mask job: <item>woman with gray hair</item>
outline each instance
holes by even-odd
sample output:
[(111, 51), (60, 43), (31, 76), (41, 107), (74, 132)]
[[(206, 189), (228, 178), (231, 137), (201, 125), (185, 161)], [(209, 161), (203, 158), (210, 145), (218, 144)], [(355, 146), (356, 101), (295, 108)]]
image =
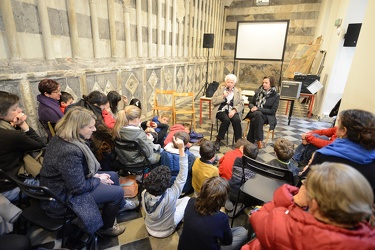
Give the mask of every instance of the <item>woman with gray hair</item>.
[(225, 76), (225, 83), (216, 90), (212, 97), (213, 111), (212, 124), (215, 124), (215, 119), (219, 119), (221, 122), (215, 144), (216, 151), (220, 151), (220, 141), (223, 140), (228, 129), (230, 124), (232, 123), (234, 134), (235, 142), (242, 137), (241, 117), (244, 106), (244, 101), (241, 94), (241, 90), (238, 88), (234, 88), (237, 81), (237, 77), (233, 74), (229, 74)]
[[(84, 231), (91, 234), (95, 232), (101, 235), (112, 236), (117, 236), (121, 234), (125, 231), (125, 227), (118, 225), (115, 221), (119, 209), (125, 207), (124, 194), (123, 190), (119, 185), (119, 179), (116, 172), (98, 172), (100, 165), (87, 144), (86, 144), (95, 130), (95, 121), (96, 117), (94, 113), (82, 107), (75, 107), (70, 109), (56, 125), (56, 135), (52, 138), (47, 147), (43, 164), (40, 174), (40, 184), (47, 187), (60, 196), (62, 200), (67, 200), (70, 207), (78, 219), (76, 224)], [(42, 208), (52, 217), (61, 217), (64, 213), (63, 207), (57, 202), (49, 201), (42, 204)], [(101, 215), (98, 207), (99, 203), (102, 207)]]
[(250, 217), (250, 221), (255, 231), (257, 238), (246, 245), (241, 250), (252, 249), (361, 249), (365, 250), (375, 249), (375, 230), (366, 221), (371, 214), (374, 196), (370, 185), (363, 175), (353, 168), (344, 164), (327, 162), (320, 165), (312, 166), (307, 178), (303, 181), (300, 189), (286, 184), (275, 191), (273, 201), (266, 204), (258, 211), (254, 212)]

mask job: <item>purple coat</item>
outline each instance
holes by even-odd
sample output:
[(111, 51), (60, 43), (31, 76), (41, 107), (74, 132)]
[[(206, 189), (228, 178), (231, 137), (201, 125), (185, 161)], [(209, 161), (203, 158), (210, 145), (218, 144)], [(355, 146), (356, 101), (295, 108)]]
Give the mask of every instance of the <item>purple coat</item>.
[(38, 116), (40, 121), (55, 123), (64, 115), (60, 109), (59, 101), (45, 96), (41, 94), (40, 93), (37, 97), (38, 103), (39, 101), (38, 112)]

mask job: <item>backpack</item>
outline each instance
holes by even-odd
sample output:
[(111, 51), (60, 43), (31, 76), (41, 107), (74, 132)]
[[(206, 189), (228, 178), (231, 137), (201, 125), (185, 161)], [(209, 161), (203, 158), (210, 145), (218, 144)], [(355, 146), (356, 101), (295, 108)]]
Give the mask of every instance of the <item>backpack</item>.
[(206, 97), (212, 97), (215, 92), (217, 89), (219, 85), (219, 82), (213, 81), (213, 82), (209, 84), (206, 90)]

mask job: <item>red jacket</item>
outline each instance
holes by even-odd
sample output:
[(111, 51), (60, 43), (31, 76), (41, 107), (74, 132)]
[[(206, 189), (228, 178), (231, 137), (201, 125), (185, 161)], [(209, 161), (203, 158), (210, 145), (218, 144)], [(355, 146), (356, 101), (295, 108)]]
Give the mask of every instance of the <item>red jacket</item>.
[(366, 250), (375, 249), (375, 230), (370, 227), (368, 223), (359, 223), (357, 230), (350, 230), (323, 223), (318, 221), (309, 213), (296, 206), (293, 201), (293, 195), (298, 192), (298, 188), (286, 184), (276, 190), (273, 201), (267, 203), (258, 211), (253, 213), (249, 219), (258, 238), (241, 247), (241, 250), (254, 249), (315, 249), (322, 250), (333, 249), (348, 250), (357, 249)]
[[(337, 138), (336, 134), (337, 126), (334, 126), (336, 127), (325, 129), (319, 130), (315, 130), (308, 133), (305, 138), (308, 143), (310, 143), (319, 148), (321, 148), (330, 144)], [(329, 139), (329, 140), (320, 139), (313, 136), (313, 134), (324, 135), (330, 138)]]
[(219, 163), (219, 173), (220, 177), (222, 177), (228, 180), (230, 180), (232, 176), (232, 171), (235, 159), (239, 157), (241, 158), (243, 154), (242, 153), (239, 149), (236, 148), (236, 149), (227, 152), (224, 156), (220, 158)]
[(169, 133), (165, 139), (164, 141), (164, 145), (165, 147), (168, 143), (172, 142), (172, 139), (175, 133), (179, 131), (185, 131), (185, 127), (181, 124), (177, 124), (173, 125), (170, 129), (170, 132)]

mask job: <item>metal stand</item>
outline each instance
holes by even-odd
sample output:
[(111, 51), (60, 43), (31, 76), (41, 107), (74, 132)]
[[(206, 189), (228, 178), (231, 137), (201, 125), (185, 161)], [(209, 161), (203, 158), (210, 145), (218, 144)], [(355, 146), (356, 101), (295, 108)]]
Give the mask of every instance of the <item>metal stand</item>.
[(196, 96), (194, 100), (196, 100), (201, 92), (203, 91), (203, 96), (207, 95), (206, 94), (206, 92), (208, 85), (208, 75), (209, 59), (209, 48), (207, 48), (207, 52), (208, 54), (207, 58), (206, 73), (206, 81), (205, 83), (199, 91)]

